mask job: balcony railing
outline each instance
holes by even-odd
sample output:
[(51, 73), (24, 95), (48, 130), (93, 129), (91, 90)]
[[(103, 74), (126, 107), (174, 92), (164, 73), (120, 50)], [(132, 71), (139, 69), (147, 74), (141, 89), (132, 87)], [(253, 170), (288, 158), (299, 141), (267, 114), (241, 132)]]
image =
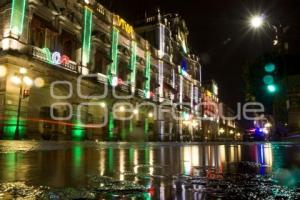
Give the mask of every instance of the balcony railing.
[(99, 73), (97, 75), (97, 81), (104, 84), (107, 84), (108, 80), (107, 76), (103, 74)]
[(137, 94), (139, 97), (144, 98), (145, 97), (144, 92), (143, 90), (139, 89), (137, 89)]
[(124, 83), (120, 85), (120, 89), (124, 92), (125, 92), (129, 93), (130, 91), (130, 86), (126, 84), (125, 85)]
[[(51, 52), (44, 51), (46, 50), (33, 46), (31, 48), (31, 55), (36, 59), (56, 66), (67, 70), (76, 73), (81, 73), (81, 69), (78, 64), (74, 61), (68, 59), (67, 61), (61, 62), (61, 60), (53, 61), (53, 54), (51, 54)], [(57, 53), (56, 58), (61, 59), (60, 54), (58, 54)], [(49, 58), (49, 52), (50, 54), (51, 57)], [(48, 60), (50, 59), (52, 60)]]

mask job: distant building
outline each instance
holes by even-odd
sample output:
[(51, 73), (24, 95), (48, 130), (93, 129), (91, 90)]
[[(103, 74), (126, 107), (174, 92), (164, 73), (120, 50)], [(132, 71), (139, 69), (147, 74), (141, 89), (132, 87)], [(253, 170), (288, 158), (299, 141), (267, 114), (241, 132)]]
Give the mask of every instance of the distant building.
[(204, 140), (216, 140), (218, 135), (219, 125), (219, 99), (218, 95), (219, 93), (219, 89), (217, 83), (213, 80), (205, 84), (204, 87), (202, 94), (202, 103), (201, 101), (202, 109), (202, 120), (203, 134)]
[(236, 118), (236, 112), (224, 103), (221, 103), (219, 109), (220, 107), (220, 117), (218, 135), (217, 139), (223, 141), (242, 140), (242, 135), (243, 135), (240, 127), (239, 126), (238, 121)]

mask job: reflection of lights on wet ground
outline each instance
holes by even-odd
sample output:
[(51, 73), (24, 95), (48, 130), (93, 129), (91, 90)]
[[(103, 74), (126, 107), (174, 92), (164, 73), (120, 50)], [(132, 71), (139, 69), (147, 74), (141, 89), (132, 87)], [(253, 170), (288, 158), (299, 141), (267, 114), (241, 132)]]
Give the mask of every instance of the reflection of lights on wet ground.
[(258, 158), (257, 162), (262, 165), (261, 169), (261, 173), (265, 174), (265, 168), (268, 167), (272, 167), (273, 161), (272, 147), (270, 143), (266, 144), (261, 144), (257, 146), (257, 158)]
[(74, 146), (72, 149), (72, 159), (73, 163), (71, 164), (73, 164), (72, 177), (75, 179), (79, 178), (81, 173), (82, 173), (82, 161), (84, 156), (83, 153), (83, 147), (79, 145), (78, 146)]
[(261, 164), (260, 170), (260, 174), (264, 175), (266, 173), (266, 169), (271, 168), (272, 166), (273, 161), (273, 157), (271, 145), (270, 143), (266, 144), (261, 144), (257, 146), (257, 158), (258, 158), (257, 162), (260, 164)]
[(160, 189), (160, 199), (163, 200), (165, 199), (165, 186), (163, 182), (161, 182)]
[(154, 155), (153, 157), (154, 152), (152, 148), (151, 147), (149, 154), (149, 163), (151, 167), (150, 167), (149, 171), (150, 175), (153, 175), (154, 171), (153, 164), (154, 166)]
[(199, 146), (193, 146), (192, 149), (192, 165), (195, 166), (199, 166)]
[(183, 161), (184, 173), (185, 175), (189, 175), (191, 172), (192, 161), (190, 160), (192, 159), (191, 156), (191, 149), (188, 145), (187, 147), (183, 147)]
[(265, 145), (265, 160), (267, 165), (271, 167), (272, 167), (273, 163), (273, 158), (272, 147), (273, 146), (269, 143)]
[(7, 153), (3, 155), (5, 155), (6, 166), (5, 164), (6, 168), (6, 169), (3, 170), (7, 173), (3, 174), (5, 178), (11, 181), (14, 181), (16, 176), (16, 168), (17, 164), (16, 153), (14, 152), (11, 153)]
[(239, 145), (237, 146), (238, 150), (237, 152), (238, 154), (238, 159), (237, 157), (238, 161), (241, 161), (241, 145)]
[(113, 173), (114, 163), (114, 149), (112, 148), (108, 148), (108, 169), (109, 173)]
[(230, 162), (232, 162), (236, 161), (235, 156), (235, 146), (231, 146), (229, 147), (230, 159), (229, 158)]
[(199, 161), (199, 146), (185, 146), (187, 147), (183, 147), (183, 166), (184, 174), (186, 175), (190, 175), (192, 167), (197, 166), (199, 166), (200, 162)]
[[(138, 174), (138, 150), (136, 149), (134, 149), (134, 157), (133, 162), (134, 160), (133, 165), (134, 163), (134, 168), (133, 169), (135, 174)], [(138, 179), (136, 175), (135, 177), (135, 181), (138, 181)]]
[(120, 168), (119, 166), (120, 170), (119, 170), (120, 172), (120, 180), (122, 181), (124, 180), (125, 164), (125, 154), (124, 149), (120, 149), (119, 154), (120, 154), (119, 157), (119, 162)]
[(100, 167), (99, 165), (100, 171), (100, 175), (103, 176), (105, 172), (105, 149), (101, 149), (100, 152)]
[(220, 168), (221, 167), (223, 166), (224, 163), (225, 165), (226, 159), (225, 145), (220, 145), (219, 147), (218, 145), (218, 150), (219, 154), (218, 152), (219, 160), (219, 164), (218, 162)]
[(212, 146), (211, 151), (211, 164), (214, 168), (215, 167), (215, 163), (216, 159), (215, 158), (215, 146)]

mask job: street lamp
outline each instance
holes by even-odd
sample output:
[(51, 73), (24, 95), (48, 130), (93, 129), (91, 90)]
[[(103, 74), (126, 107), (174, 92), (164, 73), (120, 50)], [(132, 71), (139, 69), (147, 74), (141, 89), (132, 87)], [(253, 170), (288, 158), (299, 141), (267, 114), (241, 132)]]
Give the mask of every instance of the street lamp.
[(18, 85), (19, 87), (19, 97), (18, 101), (17, 118), (15, 134), (15, 139), (19, 140), (19, 131), (20, 115), (21, 107), (23, 96), (23, 88), (26, 86), (31, 87), (33, 83), (32, 79), (30, 77), (26, 76), (27, 70), (26, 68), (20, 68), (19, 73), (15, 73), (11, 78), (11, 82), (15, 85)]
[(255, 28), (253, 29), (258, 29), (265, 25), (267, 25), (266, 27), (273, 32), (274, 32), (275, 36), (273, 40), (273, 46), (280, 46), (281, 43), (282, 45), (282, 41), (279, 40), (279, 32), (282, 28), (281, 24), (276, 25), (269, 22), (270, 21), (265, 19), (267, 18), (263, 15), (261, 14), (259, 15), (255, 15), (251, 17), (249, 21), (250, 23), (250, 27)]
[(261, 27), (264, 23), (264, 17), (261, 15), (254, 15), (256, 16), (252, 16), (250, 20), (250, 23), (251, 27), (255, 28), (256, 29)]

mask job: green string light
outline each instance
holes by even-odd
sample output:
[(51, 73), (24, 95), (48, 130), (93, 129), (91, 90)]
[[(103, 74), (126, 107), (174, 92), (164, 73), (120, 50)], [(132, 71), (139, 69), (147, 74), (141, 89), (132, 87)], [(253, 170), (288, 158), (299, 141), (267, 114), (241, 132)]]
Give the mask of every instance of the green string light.
[(20, 35), (23, 33), (24, 19), (25, 18), (26, 2), (28, 0), (12, 0), (11, 14), (10, 23), (10, 32), (14, 34), (15, 35)]
[(135, 86), (136, 82), (136, 61), (137, 49), (137, 45), (135, 41), (132, 41), (131, 46), (131, 58), (130, 62), (131, 74), (131, 84)]
[(85, 133), (84, 128), (82, 124), (76, 120), (75, 119), (75, 124), (72, 128), (72, 140), (75, 141), (82, 141), (84, 138)]
[(111, 58), (112, 62), (110, 66), (109, 75), (109, 81), (112, 86), (113, 84), (113, 77), (116, 77), (117, 73), (118, 59), (118, 48), (119, 30), (117, 28), (113, 27), (112, 34), (112, 39), (111, 54)]
[(149, 94), (150, 90), (151, 73), (151, 57), (150, 52), (146, 52), (146, 59), (145, 74), (146, 82), (145, 80), (144, 90), (145, 96), (146, 98), (150, 98)]
[(84, 66), (88, 66), (87, 65), (90, 61), (91, 42), (92, 22), (92, 17), (93, 15), (92, 10), (87, 7), (85, 7), (84, 10), (84, 26), (83, 39), (82, 56), (82, 62)]

